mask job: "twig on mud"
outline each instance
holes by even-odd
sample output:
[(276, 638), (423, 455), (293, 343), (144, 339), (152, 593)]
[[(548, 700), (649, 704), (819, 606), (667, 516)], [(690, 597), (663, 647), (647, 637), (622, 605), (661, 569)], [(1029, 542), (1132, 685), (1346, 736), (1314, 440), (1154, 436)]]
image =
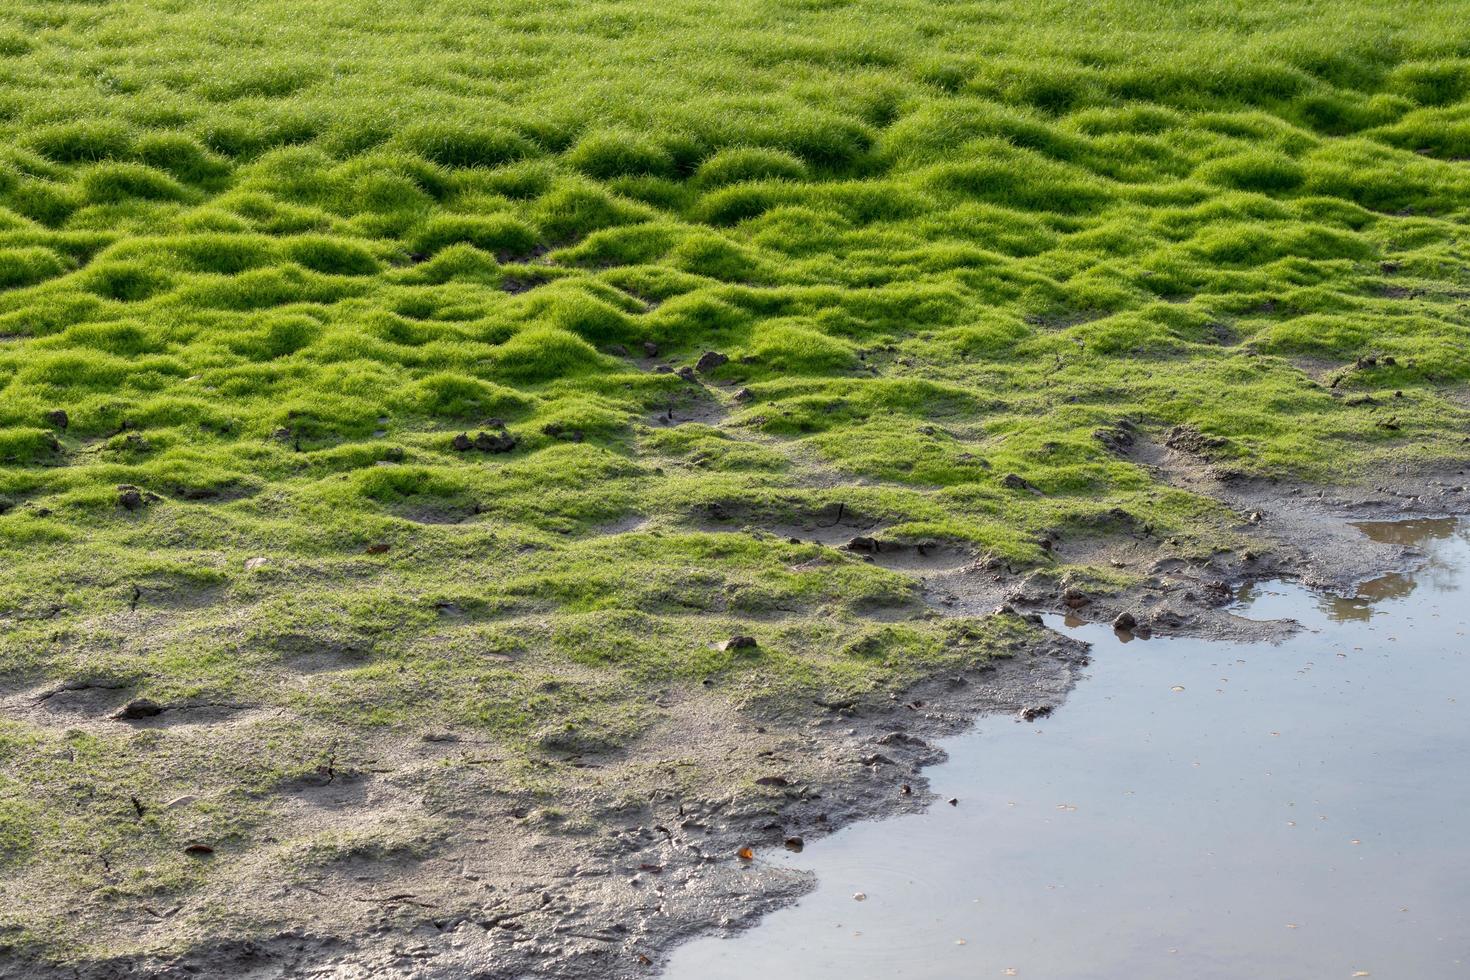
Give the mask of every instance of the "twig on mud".
[(415, 896), (411, 892), (384, 897), (368, 896), (351, 896), (354, 901), (368, 904), (375, 903), (396, 903), (407, 904), (428, 909), (434, 909), (433, 905), (415, 900)]

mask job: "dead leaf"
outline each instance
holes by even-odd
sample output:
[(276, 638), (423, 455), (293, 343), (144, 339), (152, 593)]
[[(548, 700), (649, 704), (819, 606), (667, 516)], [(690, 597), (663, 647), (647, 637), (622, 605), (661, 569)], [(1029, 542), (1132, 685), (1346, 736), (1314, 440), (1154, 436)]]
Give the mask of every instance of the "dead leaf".
[(743, 861), (751, 861), (754, 857), (754, 853), (752, 848), (748, 846), (743, 846), (737, 852), (737, 857)]

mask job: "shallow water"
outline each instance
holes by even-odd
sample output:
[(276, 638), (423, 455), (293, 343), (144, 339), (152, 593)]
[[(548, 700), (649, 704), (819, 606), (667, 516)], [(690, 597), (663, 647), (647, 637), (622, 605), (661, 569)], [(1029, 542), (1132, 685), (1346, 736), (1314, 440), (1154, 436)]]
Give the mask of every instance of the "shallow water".
[(1449, 520), (1364, 526), (1374, 539), (1416, 544), (1431, 556), (1423, 569), (1366, 582), (1355, 599), (1333, 598), (1285, 582), (1257, 586), (1242, 597), (1239, 613), (1258, 619), (1293, 617), (1309, 629), (1277, 646), (1174, 638), (1121, 643), (1108, 627), (1050, 624), (1093, 643), (1093, 664), (1060, 710), (1036, 723), (993, 718), (945, 744), (951, 761), (928, 772), (942, 802), (923, 814), (854, 825), (795, 854), (767, 851), (759, 859), (816, 871), (816, 892), (735, 938), (703, 938), (676, 950), (665, 976), (675, 980), (1035, 977), (1062, 980), (1363, 977), (1437, 980), (1470, 976), (1470, 530)]

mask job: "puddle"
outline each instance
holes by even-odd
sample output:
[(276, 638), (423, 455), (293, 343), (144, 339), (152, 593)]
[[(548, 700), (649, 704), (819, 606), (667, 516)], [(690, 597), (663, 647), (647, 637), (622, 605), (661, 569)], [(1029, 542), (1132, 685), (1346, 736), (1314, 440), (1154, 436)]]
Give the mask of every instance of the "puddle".
[(1308, 629), (1280, 644), (1240, 644), (1169, 638), (1122, 645), (1110, 628), (1049, 623), (1094, 644), (1094, 664), (1053, 716), (1030, 724), (995, 717), (946, 744), (951, 761), (928, 772), (940, 801), (924, 814), (854, 825), (795, 854), (764, 852), (759, 860), (815, 871), (819, 885), (811, 895), (735, 938), (704, 937), (676, 950), (664, 976), (677, 980), (1035, 977), (1054, 980), (1407, 978), (1433, 980), (1470, 976), (1470, 526), (1417, 520), (1364, 528), (1373, 539), (1414, 545), (1429, 556), (1420, 572), (1378, 578), (1349, 600), (1282, 583), (1256, 586), (1238, 611), (1253, 618), (1297, 617)]

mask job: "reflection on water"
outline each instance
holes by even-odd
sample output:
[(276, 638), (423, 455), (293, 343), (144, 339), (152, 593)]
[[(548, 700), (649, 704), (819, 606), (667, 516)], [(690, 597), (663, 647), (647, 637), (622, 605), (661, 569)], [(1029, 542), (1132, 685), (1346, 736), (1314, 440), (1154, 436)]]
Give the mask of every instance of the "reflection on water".
[(1353, 525), (1373, 542), (1403, 546), (1422, 547), (1433, 542), (1451, 539), (1461, 532), (1458, 518), (1422, 518), (1399, 521), (1378, 521), (1360, 522)]
[(947, 742), (951, 760), (930, 773), (937, 794), (961, 801), (920, 815), (852, 826), (799, 854), (763, 853), (759, 859), (816, 871), (820, 887), (808, 898), (735, 939), (705, 938), (676, 951), (667, 975), (678, 980), (1034, 977), (1067, 980), (1374, 977), (1446, 980), (1470, 977), (1470, 654), (1470, 538), (1451, 520), (1362, 526), (1373, 540), (1415, 545), (1429, 554), (1424, 570), (1368, 582), (1355, 599), (1332, 599), (1283, 582), (1253, 590), (1239, 611), (1260, 618), (1295, 616), (1310, 628), (1278, 646), (1164, 638), (1124, 649), (1108, 626), (1053, 623), (1095, 644), (1092, 673), (1052, 717), (1032, 724), (988, 718), (977, 731)]

